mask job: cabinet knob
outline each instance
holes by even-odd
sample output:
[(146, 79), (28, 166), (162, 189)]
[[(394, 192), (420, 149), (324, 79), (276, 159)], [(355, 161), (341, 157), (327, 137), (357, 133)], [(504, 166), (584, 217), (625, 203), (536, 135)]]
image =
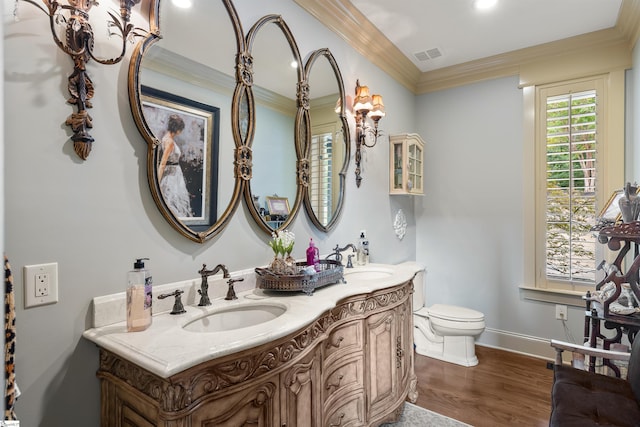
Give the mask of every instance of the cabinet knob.
[(345, 416), (345, 413), (341, 413), (339, 416), (339, 418), (335, 424), (335, 422), (330, 424), (330, 427), (338, 427), (342, 425), (342, 421)]
[(344, 338), (343, 336), (340, 336), (336, 339), (332, 341), (330, 338), (327, 342), (326, 347), (328, 350), (330, 346), (331, 347), (339, 348)]
[(326, 390), (330, 390), (332, 387), (337, 389), (338, 388), (340, 387), (341, 382), (344, 377), (344, 375), (339, 375), (334, 383), (328, 383), (326, 386)]

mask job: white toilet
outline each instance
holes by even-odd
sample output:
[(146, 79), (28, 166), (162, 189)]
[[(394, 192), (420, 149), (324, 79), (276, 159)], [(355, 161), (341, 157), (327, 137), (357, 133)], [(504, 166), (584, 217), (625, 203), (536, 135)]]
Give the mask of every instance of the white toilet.
[(435, 304), (430, 307), (425, 307), (424, 289), (425, 281), (425, 270), (421, 269), (414, 278), (413, 308), (414, 312), (414, 338), (415, 350), (419, 354), (468, 367), (478, 365), (478, 360), (475, 353), (475, 337), (479, 336), (485, 329), (484, 314), (478, 311), (453, 305)]

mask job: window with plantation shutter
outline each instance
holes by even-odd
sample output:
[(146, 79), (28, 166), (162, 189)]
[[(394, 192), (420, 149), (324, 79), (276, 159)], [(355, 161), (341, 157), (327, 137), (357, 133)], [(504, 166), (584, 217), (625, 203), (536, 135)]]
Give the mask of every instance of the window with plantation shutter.
[(329, 223), (333, 205), (332, 194), (333, 165), (332, 156), (333, 136), (332, 132), (325, 132), (312, 135), (311, 151), (310, 156), (311, 181), (315, 184), (309, 187), (311, 204), (320, 222), (323, 224)]
[(596, 242), (594, 234), (591, 230), (596, 218), (597, 153), (598, 119), (597, 111), (598, 99), (596, 89), (550, 96), (545, 96), (546, 106), (546, 232), (545, 263), (547, 280), (555, 280), (577, 282), (592, 284), (595, 280), (595, 258)]
[[(611, 81), (608, 76), (594, 77), (539, 86), (535, 87), (535, 151), (535, 210), (533, 235), (535, 243), (533, 278), (537, 289), (574, 295), (584, 295), (601, 277), (596, 267), (606, 253), (592, 230), (600, 210), (611, 193), (611, 186), (618, 182), (620, 164), (624, 159), (624, 151), (619, 149), (620, 132), (614, 131), (608, 126), (611, 121), (611, 112), (606, 108), (617, 107), (622, 97), (616, 99), (616, 104), (612, 104)], [(614, 134), (614, 139), (606, 137)]]
[(588, 290), (593, 291), (596, 283), (604, 277), (604, 272), (596, 268), (604, 260), (613, 261), (611, 253), (607, 246), (599, 243), (592, 229), (598, 216), (613, 193), (623, 187), (625, 180), (625, 96), (627, 92), (625, 70), (619, 69), (570, 80), (557, 79), (582, 72), (579, 64), (558, 63), (545, 61), (545, 67), (532, 67), (521, 75), (523, 91), (523, 217), (524, 267), (523, 282), (519, 287), (525, 299), (584, 307), (583, 297)]

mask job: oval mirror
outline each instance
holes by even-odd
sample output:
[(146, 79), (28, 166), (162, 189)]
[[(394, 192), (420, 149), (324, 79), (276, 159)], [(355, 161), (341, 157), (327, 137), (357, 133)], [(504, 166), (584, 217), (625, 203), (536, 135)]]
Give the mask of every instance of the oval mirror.
[(197, 242), (203, 242), (219, 233), (230, 219), (237, 206), (242, 188), (242, 182), (234, 169), (234, 157), (240, 142), (236, 142), (232, 125), (232, 105), (238, 91), (236, 82), (235, 65), (237, 53), (244, 49), (243, 33), (236, 13), (230, 0), (196, 1), (190, 9), (178, 8), (170, 1), (154, 0), (154, 23), (151, 34), (138, 45), (131, 59), (129, 82), (129, 93), (131, 106), (137, 126), (148, 144), (147, 174), (152, 195), (161, 213), (170, 224), (183, 235)]
[(334, 57), (328, 49), (320, 49), (311, 54), (305, 66), (305, 78), (309, 86), (309, 104), (306, 112), (307, 118), (302, 124), (307, 127), (304, 154), (309, 172), (309, 181), (304, 196), (304, 203), (308, 216), (317, 228), (326, 232), (336, 224), (342, 209), (345, 190), (345, 178), (350, 155), (349, 131), (346, 115), (341, 107), (345, 102), (344, 87), (340, 71)]
[(250, 120), (254, 126), (248, 126), (253, 132), (253, 137), (250, 143), (252, 149), (253, 159), (252, 177), (245, 188), (245, 200), (249, 210), (259, 226), (268, 233), (287, 227), (295, 217), (301, 203), (301, 188), (298, 184), (297, 173), (299, 150), (295, 130), (296, 117), (298, 113), (298, 84), (302, 78), (301, 58), (296, 43), (288, 27), (280, 16), (270, 15), (263, 18), (252, 27), (247, 36), (248, 55), (252, 58), (253, 72), (252, 95), (249, 100), (254, 103)]

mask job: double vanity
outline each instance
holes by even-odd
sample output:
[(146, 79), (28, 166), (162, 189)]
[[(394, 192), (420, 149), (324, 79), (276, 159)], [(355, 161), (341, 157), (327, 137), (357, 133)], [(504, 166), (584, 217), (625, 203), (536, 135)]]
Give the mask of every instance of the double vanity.
[[(317, 289), (311, 297), (301, 293), (275, 293), (254, 289), (255, 275), (252, 271), (231, 273), (232, 278), (243, 276), (245, 289), (237, 292), (238, 300), (212, 299), (212, 306), (198, 307), (195, 300), (196, 281), (154, 287), (154, 294), (181, 288), (186, 294), (185, 314), (171, 315), (168, 310), (159, 312), (156, 304), (151, 328), (141, 332), (127, 333), (123, 315), (119, 317), (124, 293), (94, 299), (94, 328), (85, 331), (84, 336), (100, 347), (101, 419), (105, 426), (299, 426), (369, 426), (397, 420), (407, 398), (413, 402), (417, 397), (413, 355), (412, 293), (416, 266), (372, 264), (343, 271), (346, 282)], [(226, 281), (209, 279), (210, 289), (226, 288)]]

